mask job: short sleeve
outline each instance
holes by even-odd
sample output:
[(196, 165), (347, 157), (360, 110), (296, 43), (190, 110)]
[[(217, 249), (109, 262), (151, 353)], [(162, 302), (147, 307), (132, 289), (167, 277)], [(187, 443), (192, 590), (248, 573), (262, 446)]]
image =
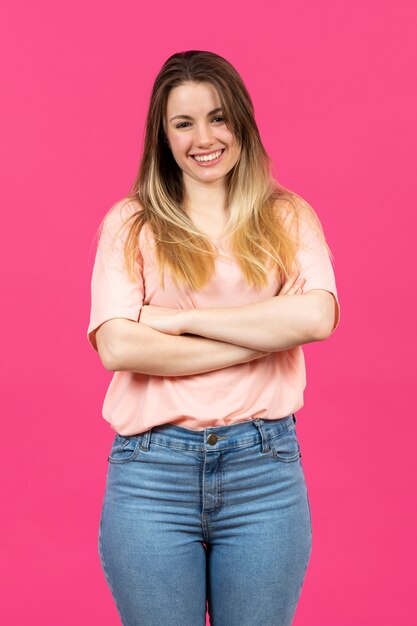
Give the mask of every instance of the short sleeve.
[(340, 305), (334, 272), (328, 246), (322, 239), (317, 231), (317, 226), (304, 218), (301, 218), (300, 225), (300, 241), (301, 245), (297, 254), (297, 261), (300, 271), (300, 277), (305, 279), (305, 283), (303, 287), (303, 294), (314, 289), (320, 289), (328, 291), (333, 295), (335, 302), (335, 318), (333, 327), (331, 334), (335, 331), (340, 321)]
[(91, 302), (90, 319), (87, 331), (87, 338), (93, 348), (97, 351), (97, 346), (95, 336), (96, 331), (101, 324), (112, 318), (126, 318), (134, 321), (138, 321), (144, 298), (144, 288), (141, 264), (135, 261), (135, 273), (138, 279), (133, 282), (128, 274), (124, 259), (124, 244), (132, 221), (125, 223), (127, 218), (133, 213), (131, 206), (120, 201), (110, 209), (103, 220), (93, 267), (91, 282)]

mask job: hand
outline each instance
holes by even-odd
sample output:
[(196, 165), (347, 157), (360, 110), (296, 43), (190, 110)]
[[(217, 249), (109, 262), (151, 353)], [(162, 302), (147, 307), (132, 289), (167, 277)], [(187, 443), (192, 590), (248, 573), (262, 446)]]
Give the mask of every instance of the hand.
[(292, 274), (291, 274), (287, 280), (282, 286), (280, 290), (277, 294), (277, 296), (290, 295), (302, 295), (303, 291), (303, 287), (306, 281), (304, 278), (300, 278), (300, 271), (296, 271)]
[(144, 324), (156, 330), (167, 334), (176, 335), (181, 335), (183, 331), (182, 328), (182, 323), (185, 310), (182, 309), (166, 307), (154, 305), (143, 305), (140, 313), (139, 322)]

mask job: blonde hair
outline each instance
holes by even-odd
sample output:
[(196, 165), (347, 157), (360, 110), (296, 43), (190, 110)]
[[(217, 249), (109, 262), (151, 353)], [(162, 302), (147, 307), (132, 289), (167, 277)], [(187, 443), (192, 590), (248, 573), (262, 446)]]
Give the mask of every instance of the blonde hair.
[(173, 88), (190, 81), (211, 83), (217, 90), (221, 101), (222, 115), (229, 130), (233, 133), (241, 147), (240, 158), (226, 177), (229, 220), (225, 233), (230, 239), (230, 250), (249, 285), (263, 287), (267, 285), (269, 269), (275, 266), (278, 280), (283, 283), (296, 267), (296, 256), (300, 241), (299, 229), (300, 218), (309, 222), (328, 249), (319, 219), (312, 207), (298, 195), (278, 184), (271, 175), (271, 161), (262, 143), (255, 120), (252, 100), (238, 72), (227, 60), (213, 52), (190, 50), (177, 53), (168, 58), (159, 72), (153, 85), (147, 117), (143, 152), (138, 174), (125, 200), (138, 208), (124, 223), (131, 222), (124, 246), (126, 269), (132, 281), (138, 281), (136, 263), (139, 259), (139, 233), (144, 224), (148, 224), (154, 236), (162, 289), (164, 286), (164, 266), (168, 266), (173, 282), (187, 285), (194, 290), (200, 290), (215, 273), (215, 262), (218, 252), (212, 241), (193, 224), (184, 209), (184, 189), (182, 175), (165, 139), (164, 118), (169, 93)]

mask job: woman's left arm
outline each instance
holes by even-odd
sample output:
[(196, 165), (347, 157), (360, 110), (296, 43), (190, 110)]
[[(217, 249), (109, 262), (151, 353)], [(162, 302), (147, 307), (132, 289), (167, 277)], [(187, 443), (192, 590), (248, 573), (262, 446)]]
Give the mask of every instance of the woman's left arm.
[(287, 350), (295, 346), (326, 339), (332, 332), (335, 322), (335, 299), (328, 290), (314, 289), (301, 295), (291, 295), (277, 296), (253, 303), (234, 307), (204, 308), (185, 310), (178, 316), (179, 329), (181, 333), (190, 333), (267, 352)]
[(292, 287), (291, 280), (285, 284), (291, 286), (285, 292), (292, 295), (280, 295), (249, 304), (232, 307), (199, 308), (193, 309), (177, 309), (144, 304), (141, 311), (140, 321), (161, 332), (177, 335), (182, 334), (192, 334), (266, 352), (286, 350), (299, 345), (325, 339), (331, 334), (335, 327), (335, 300), (332, 293), (323, 289), (312, 289), (302, 295), (297, 295), (298, 287)]

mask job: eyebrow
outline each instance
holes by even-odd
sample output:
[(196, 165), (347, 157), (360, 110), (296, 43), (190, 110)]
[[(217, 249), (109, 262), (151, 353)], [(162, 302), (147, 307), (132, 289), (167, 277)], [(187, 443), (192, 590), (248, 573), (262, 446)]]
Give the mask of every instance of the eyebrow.
[[(181, 115), (177, 115), (171, 118), (170, 121), (170, 122), (177, 118), (181, 118), (189, 120), (193, 120), (193, 118), (191, 116), (182, 114)], [(215, 109), (214, 109), (207, 114), (207, 118), (208, 117), (220, 111), (222, 111), (222, 109), (223, 108), (219, 107)]]

